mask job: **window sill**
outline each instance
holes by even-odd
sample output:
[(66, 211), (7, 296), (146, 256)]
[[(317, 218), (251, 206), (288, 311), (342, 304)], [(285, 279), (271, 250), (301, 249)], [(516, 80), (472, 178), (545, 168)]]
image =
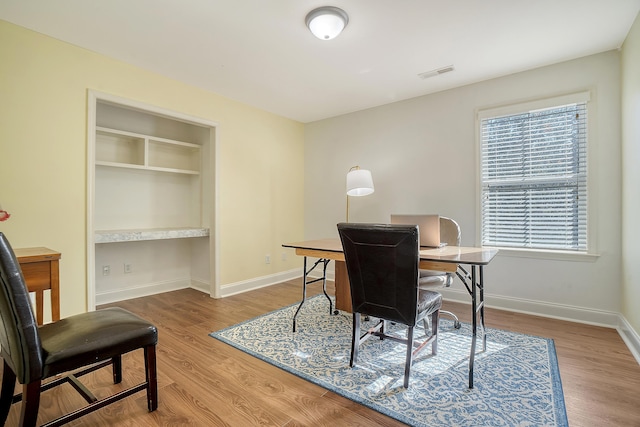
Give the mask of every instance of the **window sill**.
[(552, 250), (530, 249), (502, 248), (503, 247), (491, 247), (499, 250), (498, 256), (514, 257), (525, 258), (542, 259), (562, 261), (585, 262), (594, 262), (599, 258), (599, 254), (579, 252), (563, 251)]

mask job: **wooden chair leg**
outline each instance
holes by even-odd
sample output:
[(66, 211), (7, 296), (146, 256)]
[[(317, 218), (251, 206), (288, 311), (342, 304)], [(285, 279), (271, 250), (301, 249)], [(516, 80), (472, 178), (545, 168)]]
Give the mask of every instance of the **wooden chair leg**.
[(0, 425), (5, 425), (12, 404), (13, 394), (15, 388), (16, 376), (5, 360), (3, 369), (2, 388), (0, 392)]
[(145, 364), (147, 387), (147, 393), (148, 409), (150, 413), (156, 410), (158, 406), (157, 381), (156, 347), (155, 345), (151, 345), (144, 348)]
[(112, 362), (113, 378), (114, 384), (118, 384), (121, 383), (122, 379), (122, 357), (121, 355), (117, 355), (112, 358)]
[(20, 421), (20, 426), (25, 427), (35, 427), (37, 419), (40, 401), (41, 381), (37, 380), (23, 386), (22, 403)]

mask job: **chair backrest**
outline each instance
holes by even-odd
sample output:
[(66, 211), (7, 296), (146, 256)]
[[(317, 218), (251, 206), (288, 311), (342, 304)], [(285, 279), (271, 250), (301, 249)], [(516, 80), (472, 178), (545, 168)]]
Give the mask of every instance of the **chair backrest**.
[(37, 323), (32, 309), (31, 302), (21, 269), (14, 252), (4, 233), (0, 232), (0, 352), (3, 359), (9, 365), (21, 384), (29, 383), (42, 377), (43, 355)]
[(377, 317), (415, 327), (417, 315), (417, 309), (419, 262), (419, 236), (418, 227), (413, 225), (365, 224), (341, 223), (337, 226), (341, 238), (350, 285), (353, 312)]
[(461, 242), (461, 233), (460, 228), (457, 222), (451, 218), (440, 216), (440, 241), (450, 246), (460, 246)]

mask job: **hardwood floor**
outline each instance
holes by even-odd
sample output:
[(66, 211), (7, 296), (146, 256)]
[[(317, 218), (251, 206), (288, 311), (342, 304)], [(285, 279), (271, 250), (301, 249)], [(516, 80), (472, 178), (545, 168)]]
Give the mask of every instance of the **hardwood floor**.
[[(73, 426), (240, 426), (257, 425), (280, 426), (399, 426), (403, 424), (281, 370), (209, 337), (209, 333), (299, 301), (301, 290), (300, 279), (238, 295), (216, 300), (196, 290), (188, 289), (111, 304), (123, 307), (144, 317), (155, 324), (159, 330), (158, 359), (159, 409), (152, 413), (147, 413), (145, 394), (141, 392), (69, 424)], [(496, 310), (487, 309), (486, 326), (553, 338), (556, 347), (570, 426), (640, 426), (640, 367), (615, 330)], [(142, 351), (136, 351), (123, 357), (123, 384), (114, 387), (108, 367), (84, 377), (86, 385), (100, 398), (115, 390), (144, 380)], [(43, 423), (80, 406), (84, 403), (69, 385), (43, 393), (38, 422)], [(470, 319), (469, 306), (445, 302), (445, 308), (455, 311), (464, 322)], [(12, 406), (7, 426), (17, 425), (20, 404)], [(309, 295), (320, 292), (318, 284), (310, 286)]]

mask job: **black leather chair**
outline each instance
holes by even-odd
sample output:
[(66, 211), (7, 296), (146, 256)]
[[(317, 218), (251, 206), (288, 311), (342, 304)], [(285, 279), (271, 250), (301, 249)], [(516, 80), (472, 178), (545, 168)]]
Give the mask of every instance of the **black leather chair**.
[[(3, 359), (4, 366), (0, 396), (0, 422), (3, 426), (6, 421), (12, 404), (22, 400), (20, 426), (36, 426), (41, 392), (52, 388), (63, 383), (69, 383), (84, 397), (88, 405), (43, 425), (56, 426), (64, 424), (142, 390), (146, 390), (149, 411), (154, 411), (158, 407), (157, 394), (156, 359), (157, 330), (155, 326), (130, 312), (119, 308), (104, 309), (72, 316), (53, 323), (37, 326), (23, 274), (10, 244), (4, 234), (0, 232), (0, 353)], [(77, 378), (102, 367), (112, 365), (114, 384), (122, 381), (122, 355), (140, 348), (144, 349), (146, 381), (99, 401)], [(16, 378), (23, 387), (23, 393), (13, 396)], [(70, 371), (77, 372), (59, 377), (43, 384), (43, 380)]]
[[(359, 345), (372, 336), (401, 342), (407, 345), (403, 387), (408, 388), (411, 364), (414, 356), (431, 342), (433, 356), (437, 353), (438, 318), (443, 299), (438, 292), (419, 289), (419, 236), (418, 227), (413, 225), (361, 224), (341, 223), (337, 226), (341, 238), (351, 290), (353, 321), (352, 345), (350, 365), (352, 368), (357, 361)], [(414, 326), (431, 315), (432, 334), (414, 350)], [(407, 326), (407, 335), (405, 339), (384, 333), (388, 321)], [(361, 315), (379, 319), (377, 324), (361, 336), (360, 331)]]

